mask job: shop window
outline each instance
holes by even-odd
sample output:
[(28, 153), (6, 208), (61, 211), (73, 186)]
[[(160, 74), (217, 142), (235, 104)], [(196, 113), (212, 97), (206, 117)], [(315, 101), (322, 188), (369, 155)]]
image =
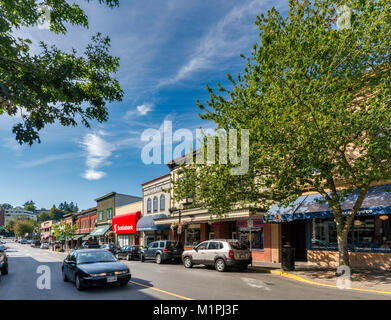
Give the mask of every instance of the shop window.
[(111, 208), (109, 209), (107, 209), (106, 212), (106, 217), (107, 219), (111, 219), (113, 216), (113, 209)]
[(151, 213), (151, 200), (149, 197), (147, 200), (147, 213)]
[(238, 240), (249, 248), (254, 249), (264, 249), (264, 230), (263, 226), (259, 226), (261, 227), (255, 227), (251, 228), (247, 227), (239, 227), (237, 233), (239, 239)]
[(156, 212), (158, 211), (158, 198), (155, 196), (153, 199), (153, 211)]
[(160, 211), (164, 211), (165, 209), (165, 195), (162, 194), (160, 197)]
[(214, 232), (209, 232), (209, 240), (216, 238), (215, 237)]
[(200, 241), (200, 229), (196, 229), (190, 228), (186, 230), (185, 231), (185, 246), (193, 246), (197, 245)]

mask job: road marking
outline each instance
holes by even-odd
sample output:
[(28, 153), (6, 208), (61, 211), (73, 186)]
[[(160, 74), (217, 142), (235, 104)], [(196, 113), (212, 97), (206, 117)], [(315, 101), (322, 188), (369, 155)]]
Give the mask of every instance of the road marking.
[(271, 290), (268, 285), (267, 285), (262, 281), (257, 279), (249, 278), (241, 278), (248, 286), (256, 288), (263, 289), (267, 291), (271, 291)]
[(185, 300), (194, 300), (194, 299), (186, 297), (170, 292), (163, 290), (150, 286), (133, 281), (128, 281), (131, 283), (148, 288), (159, 292), (164, 293), (168, 295), (174, 296)]

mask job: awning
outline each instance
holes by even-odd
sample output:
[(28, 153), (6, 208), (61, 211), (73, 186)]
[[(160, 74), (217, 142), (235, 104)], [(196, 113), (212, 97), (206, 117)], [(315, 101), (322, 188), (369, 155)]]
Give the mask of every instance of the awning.
[(81, 238), (83, 240), (89, 240), (93, 238), (92, 236), (88, 235)]
[(112, 231), (117, 234), (125, 234), (136, 233), (136, 225), (140, 217), (141, 212), (137, 210), (137, 212), (116, 216), (113, 217), (112, 222)]
[(99, 226), (97, 226), (90, 234), (90, 236), (96, 237), (97, 236), (101, 236), (105, 234), (111, 227), (111, 225), (107, 224)]
[(74, 235), (72, 238), (72, 240), (77, 240), (81, 239), (86, 235), (84, 234), (76, 234), (78, 235)]
[[(263, 217), (265, 222), (278, 222), (291, 221), (301, 219), (326, 218), (334, 217), (333, 213), (327, 202), (325, 202), (323, 196), (319, 194), (302, 195), (289, 205), (285, 207), (275, 203), (269, 210), (267, 216)], [(391, 185), (383, 185), (381, 186), (374, 186), (369, 189), (361, 207), (357, 214), (359, 216), (368, 215), (391, 214)], [(349, 195), (342, 204), (343, 215), (347, 215), (351, 211), (358, 196), (358, 191), (356, 193)]]
[(136, 229), (138, 231), (146, 231), (165, 230), (169, 230), (170, 228), (170, 224), (159, 225), (155, 224), (154, 219), (158, 219), (165, 218), (168, 216), (164, 214), (155, 214), (153, 215), (148, 215), (141, 217), (139, 221), (137, 222)]

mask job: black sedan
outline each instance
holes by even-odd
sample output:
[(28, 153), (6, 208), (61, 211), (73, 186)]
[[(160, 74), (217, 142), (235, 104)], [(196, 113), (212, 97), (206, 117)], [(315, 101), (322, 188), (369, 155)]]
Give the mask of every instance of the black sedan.
[(141, 246), (137, 246), (133, 245), (132, 246), (128, 245), (129, 246), (124, 246), (117, 250), (116, 249), (115, 255), (117, 259), (125, 259), (129, 261), (130, 260), (139, 260), (140, 258), (140, 251), (142, 248)]
[(131, 274), (127, 266), (116, 259), (109, 251), (101, 249), (83, 249), (72, 251), (65, 259), (62, 266), (62, 271), (63, 279), (65, 282), (70, 280), (74, 282), (78, 290), (81, 290), (86, 287), (106, 285), (106, 284), (117, 283), (124, 286), (131, 280)]

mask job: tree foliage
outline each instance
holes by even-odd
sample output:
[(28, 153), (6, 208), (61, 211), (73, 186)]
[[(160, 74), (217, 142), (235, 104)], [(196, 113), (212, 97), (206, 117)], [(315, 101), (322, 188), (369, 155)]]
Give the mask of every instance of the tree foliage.
[[(77, 3), (70, 4), (65, 0), (0, 0), (0, 114), (6, 113), (11, 116), (21, 115), (22, 121), (14, 126), (13, 131), (18, 142), (30, 144), (40, 141), (38, 133), (45, 125), (57, 122), (64, 126), (76, 126), (79, 122), (89, 128), (91, 119), (100, 122), (107, 121), (108, 115), (106, 103), (122, 99), (123, 93), (118, 82), (112, 75), (119, 69), (119, 59), (109, 55), (110, 39), (99, 34), (93, 36), (91, 42), (82, 54), (77, 53), (74, 48), (69, 52), (60, 51), (56, 46), (50, 46), (42, 41), (39, 45), (40, 53), (35, 53), (31, 51), (32, 43), (30, 39), (15, 38), (12, 31), (25, 27), (37, 27), (44, 17), (46, 12), (40, 8), (50, 8), (50, 31), (56, 34), (66, 34), (68, 25), (76, 25), (81, 27), (88, 28), (88, 18)], [(119, 5), (119, 0), (98, 0), (112, 8)]]
[(13, 229), (16, 236), (20, 237), (24, 237), (26, 234), (30, 234), (34, 232), (35, 226), (35, 224), (33, 220), (27, 219), (25, 220), (17, 220), (15, 221)]
[[(340, 264), (348, 265), (347, 236), (355, 216), (372, 183), (391, 178), (391, 104), (391, 2), (387, 0), (353, 0), (347, 1), (317, 0), (290, 0), (289, 13), (284, 17), (274, 8), (256, 18), (256, 24), (259, 29), (259, 39), (246, 63), (245, 71), (235, 79), (228, 75), (233, 88), (228, 90), (220, 86), (218, 92), (209, 88), (210, 98), (205, 105), (198, 103), (202, 119), (214, 121), (221, 130), (248, 128), (250, 133), (249, 154), (249, 171), (247, 175), (235, 176), (230, 174), (233, 163), (223, 164), (181, 166), (184, 178), (174, 184), (174, 196), (179, 199), (190, 192), (194, 193), (196, 202), (214, 213), (221, 214), (237, 207), (240, 201), (252, 209), (267, 208), (275, 201), (287, 204), (294, 200), (306, 190), (319, 191), (332, 209), (336, 220), (340, 258)], [(351, 212), (346, 215), (342, 212), (341, 205), (346, 195), (357, 193), (357, 200)], [(338, 15), (336, 4), (342, 4), (351, 9), (348, 24), (337, 24), (343, 16)]]
[(70, 225), (72, 224), (68, 224), (63, 221), (62, 223), (56, 224), (53, 226), (54, 236), (56, 239), (57, 240), (65, 240), (70, 237), (73, 236), (77, 228), (77, 226), (76, 224)]
[(36, 208), (34, 201), (31, 200), (26, 202), (23, 205), (25, 210), (26, 210), (30, 211), (35, 212)]

